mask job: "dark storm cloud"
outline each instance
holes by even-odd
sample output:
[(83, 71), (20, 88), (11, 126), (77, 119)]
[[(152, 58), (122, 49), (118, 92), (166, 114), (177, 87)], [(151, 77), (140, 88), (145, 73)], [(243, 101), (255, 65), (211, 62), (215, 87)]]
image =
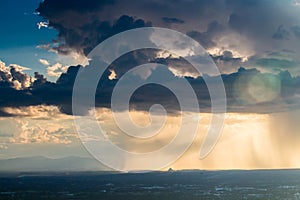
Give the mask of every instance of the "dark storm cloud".
[[(243, 1), (235, 0), (205, 0), (201, 1), (187, 0), (164, 0), (160, 1), (154, 0), (141, 0), (87, 1), (73, 0), (71, 4), (69, 0), (44, 0), (37, 9), (42, 17), (49, 21), (49, 27), (55, 28), (58, 32), (58, 37), (56, 41), (56, 45), (52, 46), (60, 53), (67, 54), (74, 51), (87, 55), (91, 49), (110, 36), (128, 29), (147, 26), (154, 26), (170, 28), (187, 34), (196, 40), (208, 50), (217, 50), (213, 56), (217, 57), (217, 63), (222, 73), (232, 73), (241, 65), (247, 68), (253, 67), (252, 63), (247, 62), (247, 58), (263, 58), (264, 51), (280, 51), (283, 49), (300, 52), (300, 45), (296, 45), (300, 37), (299, 31), (300, 21), (299, 7), (289, 0), (247, 0)], [(235, 59), (222, 60), (221, 56), (228, 51), (232, 52)], [(300, 56), (292, 56), (288, 58), (300, 64)], [(300, 70), (294, 69), (289, 70), (294, 75), (300, 75)], [(260, 69), (265, 71), (264, 66), (257, 66)], [(240, 63), (238, 59), (244, 61)]]
[(140, 19), (136, 19), (132, 17), (124, 15), (122, 16), (111, 25), (108, 21), (102, 21), (96, 20), (90, 23), (88, 23), (76, 28), (72, 27), (69, 28), (54, 24), (52, 26), (56, 28), (59, 32), (58, 39), (60, 41), (64, 41), (57, 46), (52, 48), (60, 53), (64, 54), (68, 54), (74, 50), (80, 53), (84, 53), (86, 55), (98, 44), (109, 37), (126, 30), (148, 26), (152, 26), (150, 22), (146, 22)]
[(0, 108), (0, 117), (13, 117), (16, 115), (11, 114), (1, 110)]
[[(283, 5), (287, 6), (289, 2), (284, 0), (282, 1), (274, 0), (276, 1), (262, 0), (248, 0), (244, 1), (234, 0), (226, 0), (226, 4), (231, 7), (231, 14), (229, 18), (229, 23), (230, 27), (234, 29), (240, 33), (247, 34), (251, 35), (252, 33), (256, 33), (256, 35), (263, 34), (268, 31), (272, 30), (273, 24), (274, 19), (280, 18), (282, 6), (281, 8), (279, 7)], [(284, 19), (282, 18), (278, 23)], [(257, 29), (260, 27), (262, 29)]]
[(35, 81), (33, 83), (33, 87), (37, 87), (42, 86), (48, 82), (46, 78), (45, 78), (43, 74), (38, 74), (40, 73), (36, 72), (34, 74)]
[[(292, 1), (286, 0), (278, 0), (270, 1), (266, 0), (242, 1), (234, 1), (228, 0), (227, 3), (232, 9), (228, 24), (230, 28), (249, 40), (246, 45), (250, 46), (252, 51), (250, 57), (260, 59), (264, 58), (264, 51), (281, 52), (282, 48), (291, 51), (299, 52), (299, 41), (297, 38), (297, 27), (299, 26), (300, 22), (299, 6), (295, 6)], [(298, 65), (300, 64), (299, 55), (293, 55), (285, 55), (285, 59), (290, 60), (294, 60)], [(299, 75), (299, 71), (296, 67), (288, 69), (295, 75)], [(269, 71), (273, 69), (267, 65), (265, 70), (264, 66), (259, 66), (260, 69)], [(267, 59), (279, 59), (275, 56), (269, 55)], [(245, 66), (251, 66), (251, 63), (246, 63)], [(278, 70), (278, 66), (275, 66), (276, 70)]]
[(62, 54), (68, 54), (72, 51), (76, 51), (80, 53), (84, 53), (86, 55), (98, 44), (109, 37), (126, 30), (148, 26), (152, 24), (141, 19), (135, 19), (134, 17), (123, 15), (111, 22), (112, 21), (103, 20), (99, 17), (97, 15), (105, 6), (113, 4), (113, 1), (106, 1), (90, 0), (86, 1), (74, 0), (71, 1), (67, 0), (46, 0), (41, 3), (37, 9), (41, 16), (48, 20), (49, 20), (49, 27), (55, 28), (58, 32), (58, 36), (57, 41), (59, 45), (52, 48)]
[(284, 40), (282, 39), (289, 40), (290, 38), (290, 32), (282, 25), (280, 25), (277, 30), (276, 33), (273, 34), (272, 38), (275, 39)]
[(291, 27), (291, 29), (296, 37), (300, 40), (300, 26), (295, 26)]
[(296, 63), (293, 61), (284, 59), (268, 58), (260, 58), (255, 61), (256, 66), (257, 65), (264, 66), (267, 70), (267, 68), (271, 68), (275, 70), (279, 71), (283, 69), (290, 69), (296, 67), (297, 67), (297, 63)]
[[(174, 2), (170, 0), (160, 1), (153, 0), (149, 1), (137, 1), (117, 0), (113, 2), (107, 1), (87, 1), (73, 0), (71, 4), (68, 0), (47, 0), (41, 2), (37, 10), (43, 18), (49, 21), (49, 27), (55, 28), (58, 32), (58, 36), (57, 41), (59, 46), (55, 48), (59, 53), (67, 54), (73, 50), (86, 54), (95, 46), (108, 37), (120, 32), (138, 27), (151, 26), (151, 21), (156, 26), (170, 27), (173, 23), (185, 27), (185, 19), (176, 16), (182, 13), (183, 17), (187, 17), (187, 10), (191, 10), (195, 16), (203, 11), (211, 10), (213, 6), (220, 5), (215, 1), (208, 0), (195, 2), (182, 0), (176, 1), (176, 9), (174, 6)], [(201, 23), (212, 23), (210, 19), (203, 21), (207, 17), (202, 16)], [(209, 16), (208, 13), (204, 16)], [(87, 6), (88, 3), (92, 4)], [(190, 21), (190, 16), (188, 20)]]
[[(288, 0), (276, 0), (272, 1), (266, 0), (240, 1), (236, 1), (226, 0), (227, 4), (232, 8), (232, 12), (229, 18), (229, 22), (228, 23), (231, 28), (253, 40), (258, 46), (260, 44), (256, 42), (262, 42), (262, 44), (268, 46), (269, 41), (265, 39), (269, 36), (277, 39), (289, 39), (291, 35), (290, 31), (290, 27), (300, 22), (299, 19), (299, 14), (297, 6), (293, 6), (292, 2)], [(266, 41), (262, 41), (263, 38)]]
[[(277, 75), (267, 74), (262, 73), (255, 69), (248, 70), (241, 67), (237, 72), (230, 74), (222, 75), (226, 91), (228, 112), (270, 113), (283, 111), (300, 108), (300, 103), (299, 99), (300, 91), (297, 86), (300, 84), (300, 78), (291, 76), (289, 72), (285, 71), (281, 72)], [(74, 82), (77, 74), (81, 66), (71, 66), (67, 71), (61, 75), (55, 83), (47, 81), (43, 75), (35, 73), (35, 80), (28, 89), (18, 90), (5, 84), (5, 81), (0, 81), (0, 92), (5, 95), (0, 97), (0, 116), (10, 117), (2, 108), (9, 107), (15, 107), (35, 105), (54, 105), (59, 107), (61, 112), (68, 114), (72, 114), (72, 94)], [(149, 84), (139, 88), (132, 96), (130, 102), (131, 109), (147, 111), (154, 104), (160, 104), (164, 106), (168, 112), (175, 113), (180, 110), (179, 104), (175, 95), (168, 89), (162, 86), (154, 84)], [(97, 91), (95, 95), (96, 103), (96, 107), (101, 107), (110, 108), (112, 91), (119, 79), (110, 80), (108, 78), (111, 72), (107, 70), (102, 77), (99, 82)], [(210, 112), (211, 101), (207, 86), (204, 81), (203, 77), (194, 78), (186, 77), (197, 95), (201, 112)], [(259, 100), (264, 97), (259, 90), (265, 90), (266, 95), (274, 90), (273, 84), (279, 84), (279, 89), (272, 98), (264, 101)], [(164, 59), (155, 61), (167, 65), (177, 60), (173, 58), (167, 62)], [(81, 105), (83, 109), (83, 114), (87, 112), (90, 107), (84, 107), (87, 105)], [(227, 52), (224, 59), (231, 59), (231, 54)], [(125, 59), (125, 63), (119, 61), (114, 64), (128, 65)], [(213, 83), (216, 77), (206, 77)], [(158, 70), (152, 73), (164, 74), (167, 71), (162, 72)], [(185, 77), (174, 77), (174, 79), (182, 79)], [(87, 70), (90, 66), (86, 66), (83, 70)], [(128, 70), (133, 67), (129, 66), (126, 69)], [(126, 73), (122, 71), (119, 76)]]
[(186, 21), (173, 17), (163, 17), (162, 20), (167, 23), (174, 24), (172, 23), (177, 24), (182, 24)]
[(300, 26), (295, 26), (287, 27), (283, 25), (280, 25), (277, 30), (273, 35), (272, 37), (273, 39), (284, 40), (290, 40), (293, 36), (298, 39), (300, 39)]
[(227, 51), (223, 51), (221, 55), (214, 55), (216, 56), (211, 55), (212, 57), (212, 58), (221, 71), (225, 72), (223, 73), (228, 73), (227, 69), (229, 69), (231, 70), (236, 68), (237, 69), (245, 64), (242, 60), (242, 58), (240, 57), (233, 57), (233, 53), (231, 51), (225, 50)]
[(102, 1), (96, 0), (87, 0), (83, 1), (75, 0), (46, 0), (42, 2), (41, 2), (38, 9), (37, 10), (38, 12), (42, 12), (45, 17), (54, 17), (59, 15), (67, 11), (73, 11), (83, 13), (97, 11), (101, 10), (105, 5), (109, 5), (114, 3), (114, 0), (100, 0)]
[[(86, 1), (78, 0), (44, 0), (36, 10), (49, 22), (49, 26), (57, 30), (58, 35), (52, 48), (63, 54), (69, 54), (72, 50), (86, 55), (98, 44), (109, 37), (123, 31), (139, 27), (156, 26), (170, 28), (186, 33), (202, 45), (211, 52), (212, 57), (222, 72), (227, 74), (222, 75), (226, 89), (229, 112), (247, 112), (270, 113), (299, 107), (298, 99), (299, 93), (297, 86), (300, 82), (298, 77), (300, 73), (296, 66), (300, 64), (299, 55), (295, 52), (299, 52), (300, 24), (299, 10), (288, 0), (241, 0), (205, 0), (201, 1), (187, 0), (120, 0), (108, 1), (90, 0)], [(5, 96), (0, 98), (0, 107), (11, 106), (20, 106), (44, 104), (59, 106), (62, 112), (72, 114), (71, 103), (73, 84), (77, 73), (80, 66), (72, 66), (54, 83), (49, 82), (43, 75), (36, 73), (35, 80), (28, 89), (16, 90), (11, 84), (12, 75), (0, 74), (1, 79), (0, 84), (1, 92), (5, 92)], [(110, 103), (111, 92), (119, 78), (132, 67), (149, 62), (158, 62), (169, 66), (170, 70), (179, 74), (178, 79), (187, 74), (192, 74), (193, 68), (181, 58), (168, 57), (164, 58), (157, 58), (155, 52), (147, 51), (140, 51), (127, 54), (114, 61), (109, 68), (116, 73), (116, 80), (109, 80), (110, 70), (106, 71), (105, 75), (101, 80), (96, 95), (96, 107), (109, 107)], [(150, 85), (139, 89), (132, 98), (132, 107), (138, 110), (147, 110), (154, 101), (159, 102), (171, 110), (178, 110), (177, 102), (173, 95), (164, 88), (156, 85)], [(208, 112), (210, 108), (210, 99), (203, 77), (193, 78), (187, 78), (197, 93), (201, 109)], [(260, 88), (273, 92), (267, 101), (262, 101), (263, 98), (259, 92)], [(273, 84), (280, 83), (280, 90), (277, 95)], [(276, 73), (275, 75), (262, 74), (259, 69)], [(22, 77), (13, 72), (15, 76), (14, 80), (22, 81)], [(240, 66), (253, 67), (258, 69), (247, 69), (241, 68), (237, 71)], [(281, 72), (287, 69), (292, 72), (293, 76), (288, 72)]]
[(209, 24), (208, 25), (207, 29), (205, 32), (201, 32), (197, 31), (196, 30), (187, 32), (187, 35), (191, 37), (197, 41), (205, 48), (210, 48), (216, 46), (216, 44), (213, 40), (214, 36), (215, 37), (223, 31), (225, 30), (225, 27), (220, 24), (216, 21), (213, 21)]

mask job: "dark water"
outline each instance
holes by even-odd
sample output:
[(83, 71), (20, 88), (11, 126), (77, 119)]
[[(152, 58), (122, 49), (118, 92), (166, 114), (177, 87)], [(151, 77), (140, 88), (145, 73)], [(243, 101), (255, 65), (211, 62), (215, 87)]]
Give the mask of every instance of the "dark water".
[(10, 200), (11, 199), (53, 199), (57, 200), (64, 199), (92, 199), (115, 200), (134, 200), (138, 199), (145, 200), (152, 199), (169, 200), (179, 199), (183, 200), (204, 199), (226, 199), (230, 200), (243, 199), (268, 199), (272, 200), (277, 199), (283, 200), (292, 199), (290, 200), (300, 199), (300, 170), (276, 170), (274, 171), (189, 171), (167, 172), (155, 172), (139, 174), (113, 174), (96, 172), (84, 173), (63, 173), (57, 174), (53, 173), (33, 174), (35, 173), (19, 174), (2, 174), (0, 180), (0, 199)]

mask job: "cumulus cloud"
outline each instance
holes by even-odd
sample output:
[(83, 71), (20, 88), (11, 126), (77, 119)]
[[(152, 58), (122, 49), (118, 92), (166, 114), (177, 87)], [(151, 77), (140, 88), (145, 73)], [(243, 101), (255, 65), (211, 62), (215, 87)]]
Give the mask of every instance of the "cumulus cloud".
[(65, 127), (60, 127), (56, 125), (54, 129), (53, 128), (54, 124), (50, 124), (48, 125), (52, 126), (52, 130), (48, 129), (48, 128), (37, 125), (38, 126), (33, 126), (29, 124), (30, 123), (23, 119), (21, 120), (16, 120), (16, 124), (19, 128), (20, 134), (15, 137), (10, 139), (10, 143), (14, 143), (14, 144), (18, 143), (22, 144), (39, 143), (43, 143), (68, 144), (72, 142), (65, 137), (61, 135), (60, 135), (59, 131)]
[(56, 106), (50, 106), (40, 105), (38, 106), (33, 106), (14, 108), (10, 107), (4, 108), (5, 112), (12, 113), (15, 117), (8, 120), (4, 118), (0, 118), (0, 122), (2, 129), (5, 133), (5, 137), (1, 136), (1, 140), (5, 145), (12, 144), (32, 144), (37, 143), (60, 144), (69, 144), (78, 139), (77, 133), (74, 133), (72, 126), (73, 117), (66, 115), (62, 114)]
[(58, 77), (63, 73), (67, 71), (68, 67), (69, 66), (63, 66), (62, 64), (58, 63), (55, 64), (47, 67), (47, 75), (49, 76)]
[[(300, 104), (299, 98), (300, 92), (297, 86), (300, 82), (300, 77), (292, 77), (288, 71), (283, 71), (277, 74), (267, 73), (263, 73), (255, 69), (249, 70), (241, 67), (237, 72), (229, 74), (225, 74), (221, 76), (224, 82), (227, 98), (227, 104), (228, 112), (271, 113), (285, 111), (290, 109), (299, 108)], [(8, 116), (21, 115), (17, 112), (9, 112), (8, 107), (14, 108), (15, 107), (35, 105), (50, 105), (57, 106), (62, 113), (72, 114), (72, 94), (74, 82), (78, 71), (81, 68), (87, 71), (90, 66), (83, 68), (80, 66), (70, 66), (66, 72), (61, 74), (56, 83), (51, 83), (41, 74), (35, 72), (35, 80), (29, 88), (24, 90), (17, 90), (14, 88), (8, 89), (0, 86), (0, 90), (6, 92), (6, 96), (0, 102), (2, 116)], [(180, 111), (178, 100), (170, 90), (159, 85), (151, 84), (137, 89), (132, 96), (130, 102), (130, 108), (136, 110), (147, 111), (154, 104), (160, 104), (164, 106), (168, 112), (175, 113)], [(202, 76), (196, 78), (188, 77), (176, 76), (176, 69), (181, 70), (180, 66), (174, 67), (173, 63), (179, 58), (173, 58), (167, 63), (163, 63), (166, 60), (162, 60), (163, 64), (172, 65), (172, 67), (166, 68), (153, 68), (151, 74), (143, 72), (138, 76), (132, 74), (132, 80), (139, 79), (151, 79), (152, 76), (169, 73), (169, 77), (168, 81), (173, 81), (186, 78), (195, 91), (202, 112), (210, 112), (211, 101), (207, 86)], [(97, 91), (95, 95), (95, 107), (110, 108), (112, 91), (119, 80), (126, 71), (122, 73), (113, 71), (115, 73), (112, 79), (112, 68), (109, 68), (100, 80)], [(82, 104), (83, 114), (88, 112), (90, 107)], [(222, 59), (232, 59), (231, 53), (227, 52)], [(215, 77), (208, 77), (207, 80), (214, 81)], [(177, 72), (181, 74), (186, 72)], [(133, 80), (132, 84), (136, 84)], [(186, 111), (194, 111), (189, 109)], [(131, 69), (130, 66), (127, 70)]]
[(4, 62), (0, 61), (0, 73), (1, 81), (7, 81), (5, 82), (10, 81), (11, 81), (12, 77), (10, 73), (8, 66), (7, 68)]
[(11, 66), (6, 66), (4, 62), (0, 61), (0, 82), (3, 84), (1, 85), (6, 85), (9, 87), (11, 87), (18, 90), (22, 90), (28, 88), (33, 82), (33, 78), (22, 71), (31, 69), (14, 64), (9, 65)]

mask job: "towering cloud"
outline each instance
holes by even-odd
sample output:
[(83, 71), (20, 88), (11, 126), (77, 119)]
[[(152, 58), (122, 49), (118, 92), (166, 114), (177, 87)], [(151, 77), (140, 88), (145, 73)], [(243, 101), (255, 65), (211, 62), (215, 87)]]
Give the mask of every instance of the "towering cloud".
[[(299, 94), (297, 87), (300, 71), (297, 67), (300, 63), (298, 52), (300, 51), (299, 36), (300, 16), (296, 6), (289, 1), (282, 1), (276, 0), (272, 2), (265, 0), (242, 1), (228, 0), (220, 1), (214, 0), (194, 1), (178, 0), (175, 8), (173, 1), (169, 0), (158, 1), (154, 0), (147, 1), (111, 0), (100, 1), (94, 0), (83, 1), (79, 0), (46, 0), (41, 2), (36, 11), (49, 22), (48, 26), (54, 28), (58, 31), (58, 36), (51, 48), (62, 54), (69, 54), (73, 52), (86, 55), (98, 44), (109, 37), (126, 30), (142, 27), (155, 26), (171, 28), (185, 33), (196, 40), (206, 48), (218, 66), (222, 74), (228, 98), (228, 110), (234, 112), (252, 112), (267, 113), (285, 110), (299, 106), (297, 98)], [(24, 68), (14, 65), (7, 67), (4, 63), (0, 63), (0, 90), (5, 92), (6, 96), (1, 98), (0, 107), (45, 104), (59, 106), (62, 112), (71, 114), (71, 103), (73, 84), (80, 66), (66, 67), (58, 63), (51, 66), (47, 60), (40, 60), (41, 63), (48, 66), (48, 75), (59, 77), (55, 83), (49, 82), (42, 74), (36, 73), (31, 77), (24, 73)], [(102, 78), (96, 96), (96, 107), (109, 107), (111, 92), (117, 81), (132, 67), (149, 62), (155, 62), (167, 65), (168, 70), (174, 75), (174, 79), (180, 79), (186, 77), (197, 93), (201, 109), (208, 112), (210, 105), (209, 95), (203, 77), (193, 76), (194, 69), (182, 58), (163, 52), (151, 50), (142, 50), (129, 53), (114, 61), (109, 67)], [(147, 110), (154, 101), (154, 95), (157, 101), (174, 110), (179, 109), (173, 96), (161, 87), (150, 85), (138, 89), (132, 98), (132, 109)], [(152, 70), (140, 72), (140, 78), (146, 79), (151, 76)], [(285, 14), (289, 10), (290, 18)]]
[(84, 1), (76, 0), (71, 2), (67, 0), (62, 1), (49, 0), (42, 2), (37, 10), (45, 19), (49, 20), (49, 26), (57, 29), (59, 33), (57, 38), (60, 46), (52, 48), (63, 54), (68, 54), (73, 51), (87, 55), (95, 46), (110, 36), (129, 29), (152, 25), (150, 23), (140, 19), (124, 15), (117, 18), (112, 22), (101, 18), (99, 14), (101, 12), (105, 12), (105, 8), (109, 5), (114, 5), (112, 1), (98, 1), (92, 0)]
[(20, 90), (28, 88), (32, 84), (33, 80), (34, 79), (22, 71), (26, 70), (31, 70), (28, 68), (22, 67), (18, 65), (14, 64), (11, 65), (7, 67), (4, 63), (0, 61), (0, 81), (2, 85), (6, 85), (13, 88), (17, 90)]
[[(289, 0), (276, 0), (271, 2), (267, 0), (239, 1), (233, 0), (226, 0), (222, 1), (214, 0), (194, 1), (178, 0), (175, 7), (173, 1), (169, 0), (158, 1), (154, 0), (145, 0), (133, 1), (129, 0), (97, 1), (90, 0), (86, 1), (75, 0), (71, 3), (67, 0), (58, 1), (54, 0), (44, 0), (37, 9), (44, 18), (49, 21), (49, 27), (53, 27), (59, 32), (57, 41), (60, 45), (54, 48), (61, 53), (67, 53), (74, 51), (86, 54), (95, 46), (108, 37), (119, 32), (133, 28), (147, 26), (154, 26), (170, 28), (186, 33), (202, 44), (215, 59), (222, 73), (233, 73), (241, 66), (248, 68), (256, 67), (264, 71), (276, 73), (281, 69), (288, 70), (294, 75), (299, 75), (300, 71), (292, 63), (280, 64), (280, 69), (258, 62), (262, 58), (280, 63), (277, 55), (285, 55), (284, 61), (293, 60), (298, 66), (300, 62), (299, 57), (296, 52), (300, 51), (299, 29), (300, 23), (299, 7)], [(231, 52), (234, 59), (222, 59), (225, 52)], [(291, 53), (282, 53), (286, 49)]]

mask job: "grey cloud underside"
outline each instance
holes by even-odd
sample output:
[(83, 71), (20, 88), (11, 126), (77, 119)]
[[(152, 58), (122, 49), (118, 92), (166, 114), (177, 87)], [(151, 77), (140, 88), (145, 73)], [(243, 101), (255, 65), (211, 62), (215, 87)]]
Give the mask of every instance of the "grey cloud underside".
[(284, 40), (289, 40), (291, 34), (290, 33), (283, 25), (282, 25), (278, 27), (277, 31), (273, 34), (272, 38), (275, 39), (282, 40), (286, 39)]
[(186, 22), (184, 20), (173, 17), (163, 17), (162, 19), (165, 23), (174, 24), (182, 24)]
[(280, 25), (277, 30), (273, 35), (272, 37), (273, 39), (284, 40), (289, 40), (293, 37), (300, 39), (300, 26), (296, 25), (294, 25), (289, 27), (283, 26), (285, 25)]
[[(54, 28), (59, 32), (56, 41), (59, 45), (52, 47), (60, 53), (67, 54), (73, 50), (87, 54), (97, 45), (104, 40), (113, 35), (130, 29), (148, 26), (153, 26), (168, 27), (172, 25), (181, 25), (185, 26), (186, 20), (176, 16), (181, 15), (186, 18), (187, 9), (192, 9), (193, 15), (198, 14), (210, 7), (217, 5), (218, 1), (208, 1), (190, 2), (182, 0), (176, 2), (176, 8), (180, 8), (180, 10), (174, 9), (174, 2), (169, 0), (163, 1), (137, 1), (133, 0), (127, 1), (98, 1), (90, 0), (84, 1), (76, 0), (71, 3), (67, 0), (57, 1), (59, 0), (47, 0), (39, 4), (37, 10), (43, 18), (49, 21), (49, 26)], [(216, 35), (219, 30), (220, 32), (222, 26), (215, 20), (205, 20), (208, 25), (207, 31), (203, 30), (203, 33), (193, 29), (189, 30), (173, 29), (185, 32), (189, 32), (202, 42), (204, 46), (214, 46), (211, 38)], [(205, 14), (200, 21), (201, 21), (209, 15)], [(92, 6), (87, 6), (88, 3)]]
[[(300, 77), (292, 77), (286, 70), (276, 75), (266, 74), (262, 73), (255, 69), (248, 70), (241, 67), (238, 72), (230, 74), (222, 75), (226, 91), (228, 112), (270, 113), (290, 110), (300, 108), (300, 89), (297, 87), (300, 83)], [(30, 87), (22, 90), (17, 90), (9, 85), (6, 81), (0, 81), (0, 91), (3, 94), (0, 98), (0, 115), (7, 117), (11, 116), (2, 108), (9, 107), (16, 107), (45, 104), (58, 106), (63, 113), (72, 114), (72, 95), (73, 85), (78, 71), (81, 66), (71, 66), (66, 73), (62, 74), (55, 83), (50, 82), (41, 74), (35, 73), (35, 80)], [(138, 110), (148, 111), (153, 104), (160, 104), (164, 106), (168, 112), (173, 113), (180, 111), (180, 107), (176, 96), (168, 89), (162, 86), (154, 84), (149, 84), (139, 88), (131, 97), (130, 105), (131, 109)], [(110, 108), (112, 91), (119, 79), (109, 80), (108, 78), (111, 73), (109, 70), (113, 70), (117, 73), (117, 78), (121, 78), (124, 73), (137, 65), (149, 62), (148, 58), (139, 60), (133, 59), (140, 53), (136, 52), (132, 52), (121, 57), (112, 63), (100, 80), (96, 94), (96, 107), (101, 107)], [(262, 101), (256, 101), (248, 89), (252, 79), (256, 77), (262, 77), (264, 81), (269, 75), (275, 78), (280, 85), (279, 93), (270, 100)], [(205, 82), (202, 77), (195, 78), (187, 77), (174, 77), (174, 79), (181, 79), (186, 78), (193, 88), (198, 98), (199, 106), (202, 112), (210, 112), (211, 106), (211, 99)], [(186, 66), (185, 69), (192, 69), (192, 66), (186, 67), (190, 64), (180, 58), (171, 58), (161, 59), (154, 58), (150, 62), (161, 63), (167, 66), (176, 62), (182, 66)], [(83, 114), (88, 112), (90, 108), (85, 105), (81, 105), (83, 109)], [(153, 77), (157, 74), (161, 73), (160, 68), (152, 72)], [(165, 67), (163, 74), (169, 71), (168, 67)], [(236, 84), (242, 84), (242, 87), (236, 89)], [(152, 49), (147, 55), (153, 55)], [(270, 84), (267, 82), (263, 82), (263, 86)], [(215, 77), (208, 78), (213, 81)], [(141, 78), (138, 75), (134, 78)], [(239, 96), (241, 92), (244, 96)]]
[[(101, 10), (107, 5), (113, 3), (110, 1), (96, 1), (90, 0), (86, 2), (78, 1), (73, 5), (73, 1), (70, 3), (74, 6), (58, 9), (57, 11), (55, 5), (59, 7), (61, 3), (66, 6), (71, 2), (65, 1), (46, 1), (40, 4), (39, 8), (37, 10), (45, 19), (49, 20), (49, 26), (54, 28), (59, 32), (56, 41), (58, 45), (51, 48), (62, 54), (68, 54), (73, 51), (77, 51), (86, 55), (97, 45), (104, 40), (120, 32), (131, 29), (151, 26), (151, 22), (149, 22), (129, 16), (123, 15), (111, 22), (106, 20), (102, 20), (94, 14), (95, 11), (99, 12)], [(91, 6), (85, 9), (85, 5), (89, 4), (91, 2)], [(77, 21), (73, 19), (77, 17)]]

